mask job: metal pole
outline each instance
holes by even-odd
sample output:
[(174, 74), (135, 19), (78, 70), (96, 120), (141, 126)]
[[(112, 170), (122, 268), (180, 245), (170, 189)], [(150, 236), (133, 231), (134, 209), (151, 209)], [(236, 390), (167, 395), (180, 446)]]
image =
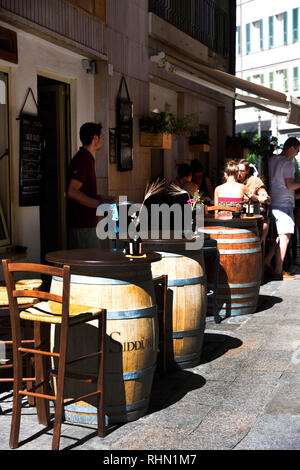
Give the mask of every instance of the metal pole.
[[(261, 139), (261, 115), (259, 112), (258, 117), (258, 139)], [(258, 171), (259, 175), (261, 175), (262, 167), (262, 158), (259, 154), (258, 159)]]

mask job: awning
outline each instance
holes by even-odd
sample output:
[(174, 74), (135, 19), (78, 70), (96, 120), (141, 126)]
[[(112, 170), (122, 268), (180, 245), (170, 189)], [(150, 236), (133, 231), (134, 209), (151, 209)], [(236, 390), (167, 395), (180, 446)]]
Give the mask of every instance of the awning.
[[(288, 102), (286, 94), (271, 89), (240, 78), (214, 68), (209, 67), (194, 61), (187, 59), (182, 60), (170, 56), (163, 51), (158, 54), (149, 58), (161, 68), (163, 68), (169, 72), (227, 96), (244, 103), (248, 106), (257, 108), (275, 115), (285, 116), (288, 123), (300, 126), (300, 101), (292, 97)], [(237, 93), (236, 89), (244, 91), (257, 96), (251, 96)]]

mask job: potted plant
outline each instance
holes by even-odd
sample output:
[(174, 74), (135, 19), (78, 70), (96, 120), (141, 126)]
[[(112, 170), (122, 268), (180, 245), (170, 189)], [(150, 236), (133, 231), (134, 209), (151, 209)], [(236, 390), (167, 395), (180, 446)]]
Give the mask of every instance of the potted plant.
[(189, 151), (194, 152), (209, 152), (211, 147), (211, 144), (208, 133), (200, 130), (200, 131), (193, 132), (189, 137)]
[(228, 158), (239, 159), (246, 158), (248, 154), (248, 150), (252, 148), (252, 142), (248, 135), (246, 131), (245, 130), (239, 133), (238, 133), (233, 136), (229, 137), (228, 135), (227, 140), (227, 156)]
[(172, 113), (161, 112), (159, 113), (153, 113), (149, 116), (145, 116), (141, 117), (139, 122), (140, 128), (140, 145), (146, 147), (168, 149), (172, 149), (172, 135), (176, 135), (180, 136), (185, 135), (191, 131), (190, 125), (191, 117), (187, 116), (179, 118)]
[(266, 176), (267, 174), (268, 159), (274, 154), (275, 150), (279, 149), (280, 147), (278, 144), (278, 138), (273, 136), (269, 136), (268, 134), (263, 133), (259, 139), (258, 134), (254, 135), (247, 158), (248, 161), (255, 164), (259, 164), (261, 173)]

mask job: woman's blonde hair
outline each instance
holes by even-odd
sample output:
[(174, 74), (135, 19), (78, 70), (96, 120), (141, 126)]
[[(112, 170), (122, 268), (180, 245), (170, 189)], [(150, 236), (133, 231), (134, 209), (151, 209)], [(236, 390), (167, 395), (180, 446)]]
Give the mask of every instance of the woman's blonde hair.
[(239, 170), (239, 168), (237, 162), (233, 160), (229, 161), (226, 164), (224, 171), (228, 176), (233, 176), (237, 177)]

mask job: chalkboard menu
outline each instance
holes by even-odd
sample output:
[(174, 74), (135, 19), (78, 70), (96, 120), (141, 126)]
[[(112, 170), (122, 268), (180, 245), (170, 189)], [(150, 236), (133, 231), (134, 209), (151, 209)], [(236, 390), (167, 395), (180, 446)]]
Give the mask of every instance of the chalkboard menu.
[[(127, 86), (126, 81), (124, 77), (122, 77), (120, 85), (119, 92), (117, 98), (117, 127), (116, 131), (117, 135), (117, 153), (118, 171), (125, 171), (132, 170), (133, 166), (133, 104), (130, 99)], [(125, 85), (127, 96), (127, 98), (121, 97), (122, 87), (123, 83)]]
[(19, 206), (36, 206), (40, 204), (42, 177), (42, 161), (43, 139), (43, 127), (39, 118), (35, 116), (22, 114), (20, 118), (20, 171), (19, 194)]

